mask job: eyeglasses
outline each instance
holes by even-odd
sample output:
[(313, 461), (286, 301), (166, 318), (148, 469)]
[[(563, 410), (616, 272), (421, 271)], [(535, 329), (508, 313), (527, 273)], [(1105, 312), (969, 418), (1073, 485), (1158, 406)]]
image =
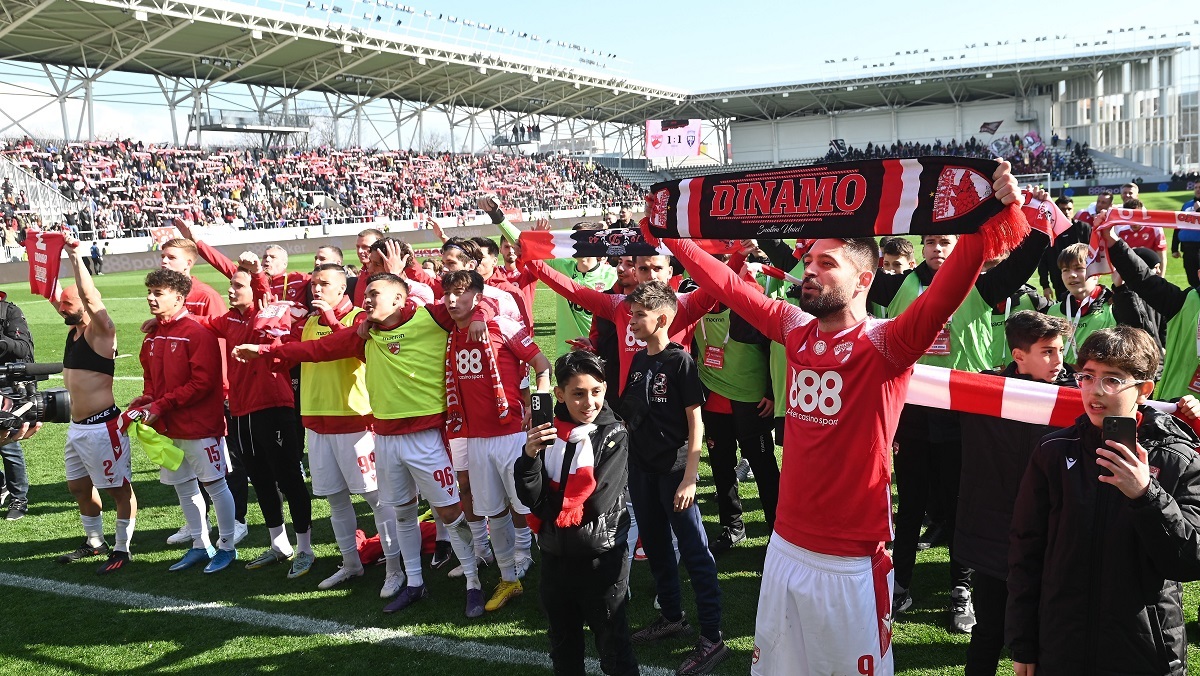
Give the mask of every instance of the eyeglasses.
[(1122, 379), (1112, 376), (1097, 377), (1087, 373), (1074, 373), (1073, 376), (1079, 388), (1083, 389), (1093, 387), (1098, 380), (1100, 387), (1104, 393), (1111, 395), (1117, 394), (1125, 388), (1142, 384), (1150, 381), (1146, 380)]

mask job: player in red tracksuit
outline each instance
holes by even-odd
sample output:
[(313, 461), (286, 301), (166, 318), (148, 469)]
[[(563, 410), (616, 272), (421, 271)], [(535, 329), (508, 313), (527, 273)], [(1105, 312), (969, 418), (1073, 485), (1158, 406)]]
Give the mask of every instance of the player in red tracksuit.
[[(302, 443), (295, 435), (294, 404), (290, 379), (271, 370), (268, 363), (260, 361), (244, 362), (227, 358), (230, 386), (228, 403), (233, 422), (232, 435), (236, 438), (251, 483), (255, 486), (258, 502), (270, 534), (270, 546), (265, 552), (247, 564), (247, 569), (253, 570), (284, 561), (292, 561), (288, 577), (294, 579), (307, 573), (315, 559), (311, 545), (311, 502), (302, 468)], [(265, 312), (260, 313), (258, 306), (263, 294), (252, 292), (252, 274), (259, 273), (256, 269), (235, 271), (230, 279), (229, 298), (232, 308), (219, 318), (201, 318), (200, 322), (232, 346), (269, 340), (266, 334)], [(294, 550), (285, 531), (280, 492), (286, 498), (297, 537), (297, 546)]]
[[(183, 304), (190, 287), (190, 281), (184, 274), (159, 268), (146, 277), (148, 306), (157, 321), (144, 339), (140, 355), (144, 376), (144, 393), (129, 404), (130, 417), (139, 417), (172, 440), (184, 453), (183, 463), (175, 470), (162, 468), (159, 481), (175, 487), (194, 545), (170, 570), (180, 570), (207, 562), (205, 572), (216, 572), (229, 566), (236, 558), (234, 539), (234, 500), (226, 483), (228, 459), (223, 438), (226, 428), (220, 379), (221, 357), (216, 337), (193, 318)], [(219, 537), (218, 550), (214, 553), (203, 516), (203, 503), (197, 481), (204, 486), (211, 499), (217, 516)]]
[[(192, 286), (185, 300), (185, 305), (193, 317), (219, 317), (228, 310), (223, 296), (212, 287), (192, 275), (192, 270), (199, 257), (197, 246), (191, 239), (175, 238), (164, 243), (161, 248), (160, 267), (182, 273), (191, 279)], [(226, 480), (235, 500), (235, 546), (248, 532), (246, 518), (248, 495), (248, 479), (241, 457), (241, 451), (235, 439), (227, 437), (226, 442), (230, 465)], [(227, 355), (227, 345), (224, 340), (219, 338), (222, 357), (222, 387), (227, 398), (229, 389)], [(167, 539), (168, 544), (180, 544), (192, 540), (188, 527), (185, 523), (178, 531)], [(233, 428), (232, 418), (226, 406), (227, 426)]]
[[(764, 566), (756, 626), (752, 674), (892, 674), (891, 629), (891, 562), (883, 546), (892, 536), (889, 463), (891, 446), (914, 364), (929, 346), (978, 278), (995, 226), (989, 223), (979, 235), (964, 235), (928, 291), (900, 316), (891, 320), (870, 320), (865, 303), (878, 261), (878, 248), (873, 239), (821, 239), (806, 254), (800, 307), (767, 298), (687, 239), (667, 243), (699, 284), (773, 340), (785, 345), (788, 363), (786, 431), (777, 519)], [(996, 197), (1009, 205), (1003, 217), (1024, 225), (1015, 205), (1021, 196), (1006, 162), (994, 174)]]

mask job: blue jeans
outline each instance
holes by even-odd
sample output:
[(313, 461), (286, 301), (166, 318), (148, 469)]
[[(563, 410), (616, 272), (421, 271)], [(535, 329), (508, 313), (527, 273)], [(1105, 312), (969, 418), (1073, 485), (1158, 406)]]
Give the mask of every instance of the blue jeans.
[(715, 560), (709, 548), (699, 509), (696, 504), (681, 512), (674, 512), (674, 497), (683, 478), (684, 470), (663, 474), (648, 473), (639, 469), (631, 463), (629, 469), (629, 490), (637, 516), (640, 536), (656, 583), (658, 599), (664, 617), (674, 621), (682, 615), (679, 571), (671, 536), (672, 530), (678, 540), (680, 557), (688, 572), (695, 595), (701, 633), (711, 640), (719, 640), (721, 620), (721, 596)]
[(0, 458), (2, 458), (2, 469), (0, 469), (0, 487), (6, 487), (12, 499), (27, 499), (28, 483), (25, 467), (25, 462), (22, 448), (17, 441), (0, 447)]

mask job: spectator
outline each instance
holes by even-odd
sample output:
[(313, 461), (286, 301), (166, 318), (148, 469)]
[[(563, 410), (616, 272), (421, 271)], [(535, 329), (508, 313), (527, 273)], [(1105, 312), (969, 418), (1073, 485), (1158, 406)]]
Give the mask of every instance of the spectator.
[[(1200, 231), (1181, 229), (1176, 229), (1172, 240), (1171, 249), (1173, 257), (1182, 259), (1189, 286), (1195, 287), (1200, 285)], [(1194, 185), (1194, 198), (1182, 205), (1181, 211), (1195, 212), (1200, 211), (1197, 207), (1200, 202), (1200, 181)]]
[[(23, 449), (18, 441), (12, 441), (0, 447), (0, 457), (2, 461), (0, 468), (0, 505), (7, 503), (8, 507), (6, 518), (9, 522), (25, 518), (28, 506), (28, 484)], [(0, 291), (0, 364), (14, 362), (34, 362), (34, 345), (25, 316), (18, 306), (6, 299), (6, 294)]]

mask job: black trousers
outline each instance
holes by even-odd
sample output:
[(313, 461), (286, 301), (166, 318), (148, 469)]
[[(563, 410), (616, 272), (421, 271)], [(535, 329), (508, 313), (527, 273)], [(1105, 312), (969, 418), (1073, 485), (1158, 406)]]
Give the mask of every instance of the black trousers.
[(1193, 287), (1200, 286), (1200, 242), (1179, 242), (1180, 246), (1181, 258), (1189, 285)]
[(1004, 643), (1005, 615), (1008, 595), (1006, 581), (976, 571), (972, 577), (973, 587), (972, 596), (976, 617), (976, 623), (972, 629), (965, 667), (965, 676), (992, 676), (996, 675)]
[[(896, 517), (896, 529), (893, 553), (896, 587), (911, 588), (917, 544), (923, 519), (933, 502), (938, 501), (942, 508), (944, 528), (952, 535), (955, 527), (962, 454), (961, 439), (956, 420), (951, 414), (915, 406), (905, 406), (896, 435), (899, 449), (894, 458), (899, 507)], [(954, 543), (951, 535), (950, 550), (950, 588), (969, 587), (971, 570), (954, 561)]]
[(274, 407), (235, 417), (234, 435), (238, 441), (247, 475), (254, 488), (265, 523), (269, 528), (283, 525), (282, 503), (280, 493), (286, 498), (296, 533), (309, 532), (312, 520), (311, 501), (301, 464), (302, 449), (295, 436), (294, 413), (292, 407)]
[(706, 411), (702, 413), (708, 444), (708, 461), (712, 470), (715, 487), (720, 524), (725, 528), (744, 530), (742, 515), (743, 509), (738, 490), (738, 483), (735, 472), (738, 448), (753, 470), (769, 532), (773, 531), (778, 500), (780, 472), (774, 451), (774, 443), (771, 435), (774, 419), (759, 417), (757, 403), (731, 401), (732, 414), (723, 414)]
[(630, 567), (625, 540), (621, 539), (618, 547), (594, 557), (564, 557), (542, 552), (540, 585), (540, 596), (549, 624), (550, 653), (555, 674), (561, 676), (581, 676), (585, 673), (584, 623), (593, 631), (602, 669), (605, 674), (624, 676), (640, 673), (632, 647), (626, 611), (626, 600)]

